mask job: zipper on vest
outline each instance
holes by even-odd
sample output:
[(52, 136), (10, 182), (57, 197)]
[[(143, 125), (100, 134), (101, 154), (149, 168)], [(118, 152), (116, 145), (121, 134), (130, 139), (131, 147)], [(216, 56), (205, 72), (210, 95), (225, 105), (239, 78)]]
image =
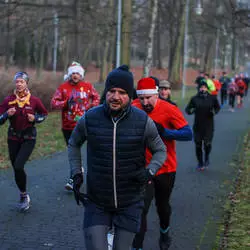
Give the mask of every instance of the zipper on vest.
[(116, 182), (116, 132), (117, 122), (114, 122), (113, 120), (114, 125), (113, 136), (113, 180), (114, 196), (114, 203), (116, 209), (118, 205), (117, 203), (117, 199)]
[(116, 135), (117, 125), (120, 120), (125, 116), (125, 112), (120, 118), (115, 121), (112, 117), (112, 121), (114, 125), (113, 136), (113, 180), (114, 196), (114, 203), (116, 209), (118, 207), (117, 196), (116, 179)]

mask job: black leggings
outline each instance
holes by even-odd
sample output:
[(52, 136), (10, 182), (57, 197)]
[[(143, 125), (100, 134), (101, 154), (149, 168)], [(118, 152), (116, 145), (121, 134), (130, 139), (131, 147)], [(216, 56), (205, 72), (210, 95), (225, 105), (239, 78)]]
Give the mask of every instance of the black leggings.
[(225, 89), (221, 89), (221, 105), (225, 104), (224, 103), (227, 99), (227, 90)]
[(204, 162), (203, 157), (203, 150), (205, 153), (205, 162), (209, 161), (209, 156), (211, 152), (212, 148), (213, 131), (209, 131), (209, 130), (205, 132), (207, 133), (200, 133), (194, 132), (194, 137), (196, 152), (196, 156), (198, 161), (198, 165), (203, 166)]
[(229, 104), (233, 109), (235, 105), (235, 99), (236, 95), (234, 94), (229, 94)]
[(63, 135), (67, 146), (68, 146), (68, 142), (73, 131), (74, 130), (68, 130), (62, 129)]
[(9, 157), (14, 170), (15, 178), (16, 183), (21, 193), (22, 192), (26, 192), (26, 174), (24, 170), (24, 166), (25, 164), (28, 160), (35, 146), (36, 140), (24, 140), (22, 141), (8, 140), (8, 143)]
[(152, 201), (155, 195), (155, 203), (157, 208), (157, 212), (159, 217), (161, 229), (165, 230), (169, 227), (171, 214), (170, 198), (174, 185), (176, 173), (172, 172), (173, 173), (167, 173), (159, 175), (155, 177), (152, 183), (147, 185), (144, 201), (144, 209), (142, 214), (140, 232), (136, 234), (133, 243), (133, 248), (142, 248), (145, 235), (147, 228), (147, 215)]

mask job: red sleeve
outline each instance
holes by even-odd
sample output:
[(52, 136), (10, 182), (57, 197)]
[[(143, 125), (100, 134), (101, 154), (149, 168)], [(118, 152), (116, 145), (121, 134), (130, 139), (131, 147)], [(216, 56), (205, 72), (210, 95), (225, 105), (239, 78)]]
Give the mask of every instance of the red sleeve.
[(54, 109), (60, 109), (64, 108), (67, 103), (67, 101), (63, 96), (62, 89), (63, 88), (59, 87), (54, 94), (51, 101), (51, 108)]
[(41, 115), (43, 115), (47, 116), (48, 114), (47, 110), (46, 109), (43, 104), (39, 98), (37, 98), (36, 112)]
[(187, 122), (179, 108), (173, 105), (172, 106), (171, 115), (170, 126), (172, 126), (172, 128), (177, 130), (182, 128), (188, 125), (188, 122)]
[(8, 110), (9, 106), (8, 107), (9, 97), (6, 97), (2, 103), (0, 105), (0, 115), (4, 113)]
[(100, 104), (100, 96), (99, 94), (93, 86), (91, 84), (91, 91), (92, 103), (92, 107), (97, 106)]

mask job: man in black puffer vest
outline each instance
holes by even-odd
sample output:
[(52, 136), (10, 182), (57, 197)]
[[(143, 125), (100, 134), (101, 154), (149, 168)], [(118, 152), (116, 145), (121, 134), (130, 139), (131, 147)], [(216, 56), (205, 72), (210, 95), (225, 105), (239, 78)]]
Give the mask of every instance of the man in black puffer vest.
[[(128, 250), (131, 246), (135, 233), (139, 231), (145, 187), (146, 183), (152, 178), (163, 163), (166, 157), (166, 151), (163, 143), (152, 120), (148, 117), (146, 113), (136, 108), (131, 106), (131, 100), (133, 93), (133, 77), (127, 66), (123, 65), (109, 73), (105, 85), (106, 98), (103, 104), (87, 111), (77, 124), (69, 140), (68, 153), (71, 170), (74, 182), (74, 191), (76, 200), (78, 204), (81, 198), (80, 187), (83, 181), (81, 169), (81, 156), (80, 149), (83, 143), (87, 140), (87, 164), (88, 168), (87, 173), (87, 193), (85, 197), (84, 224), (84, 232), (86, 249), (91, 250), (99, 250), (108, 249), (107, 234), (109, 228), (114, 227), (114, 249), (119, 250)], [(153, 153), (153, 157), (147, 168), (145, 168), (145, 153), (147, 147)]]

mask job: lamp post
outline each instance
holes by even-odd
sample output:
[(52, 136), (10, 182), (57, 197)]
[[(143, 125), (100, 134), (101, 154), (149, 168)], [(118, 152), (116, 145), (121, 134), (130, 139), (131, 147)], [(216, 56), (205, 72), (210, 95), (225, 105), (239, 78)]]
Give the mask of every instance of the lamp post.
[(117, 13), (117, 31), (116, 48), (116, 68), (120, 66), (121, 49), (121, 31), (122, 15), (122, 0), (118, 0)]
[[(185, 18), (185, 22), (184, 41), (184, 51), (183, 70), (183, 74), (182, 93), (182, 99), (186, 98), (185, 97), (186, 91), (186, 76), (187, 74), (186, 65), (188, 61), (189, 42), (188, 27), (189, 29), (189, 10), (190, 0), (186, 0), (185, 13), (186, 13)], [(198, 0), (197, 5), (196, 3), (195, 13), (198, 15), (202, 15), (203, 11), (201, 0)]]

